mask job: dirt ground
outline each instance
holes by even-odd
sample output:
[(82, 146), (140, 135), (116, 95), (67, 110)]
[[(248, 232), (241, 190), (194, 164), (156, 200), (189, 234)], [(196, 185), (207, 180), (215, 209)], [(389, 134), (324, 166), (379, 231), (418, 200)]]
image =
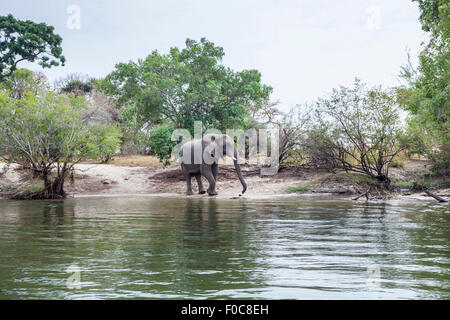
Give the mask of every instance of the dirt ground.
[[(66, 189), (70, 193), (83, 195), (92, 194), (172, 194), (184, 197), (186, 192), (186, 182), (178, 165), (173, 165), (167, 168), (155, 167), (126, 166), (83, 164), (78, 164), (74, 186), (68, 185)], [(276, 194), (285, 193), (286, 188), (315, 179), (321, 174), (305, 173), (280, 172), (277, 176), (261, 177), (258, 169), (242, 166), (242, 172), (248, 186), (247, 194)], [(242, 190), (242, 186), (233, 167), (228, 167), (221, 166), (219, 171), (216, 189), (220, 195), (238, 196)], [(193, 190), (195, 194), (198, 190), (196, 181), (192, 178)], [(206, 179), (202, 177), (204, 185), (208, 186)], [(206, 195), (193, 195), (202, 197)]]
[[(65, 189), (68, 194), (75, 197), (86, 196), (114, 196), (134, 194), (157, 195), (175, 197), (186, 197), (186, 184), (179, 165), (174, 165), (164, 168), (157, 162), (147, 157), (135, 157), (131, 159), (117, 159), (108, 164), (102, 164), (91, 162), (76, 164), (74, 184), (67, 180)], [(257, 167), (244, 164), (242, 168), (243, 175), (247, 183), (248, 187), (245, 197), (249, 197), (306, 194), (327, 194), (337, 196), (350, 196), (364, 192), (367, 187), (343, 174), (332, 174), (323, 170), (309, 169), (293, 169), (283, 170), (273, 176), (260, 176), (260, 171)], [(243, 189), (232, 166), (226, 166), (222, 165), (219, 169), (218, 181), (215, 187), (220, 197), (238, 197)], [(5, 173), (1, 173), (5, 163), (0, 163), (0, 196), (6, 197), (11, 189), (16, 189), (29, 182), (29, 176), (16, 165), (12, 165)], [(392, 168), (391, 173), (392, 178), (397, 182), (403, 182), (410, 181), (416, 175), (427, 171), (429, 164), (425, 161), (409, 161), (407, 169)], [(400, 197), (423, 198), (431, 199), (423, 193), (412, 193), (399, 190), (399, 192), (388, 196), (390, 198)], [(450, 189), (441, 189), (434, 192), (439, 195), (447, 198), (450, 194)], [(194, 194), (198, 189), (194, 177), (192, 182)], [(209, 196), (196, 194), (191, 197), (207, 197)], [(203, 178), (205, 187), (209, 186), (207, 181)], [(123, 165), (128, 162), (132, 165)]]

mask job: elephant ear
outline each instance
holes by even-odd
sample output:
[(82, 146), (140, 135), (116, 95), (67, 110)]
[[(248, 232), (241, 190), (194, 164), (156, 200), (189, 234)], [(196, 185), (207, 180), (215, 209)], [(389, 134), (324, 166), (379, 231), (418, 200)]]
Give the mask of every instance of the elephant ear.
[[(210, 154), (212, 158), (213, 157), (214, 158), (216, 154), (216, 148), (213, 148)], [(211, 138), (211, 142), (212, 142), (216, 141), (216, 137), (212, 135)]]

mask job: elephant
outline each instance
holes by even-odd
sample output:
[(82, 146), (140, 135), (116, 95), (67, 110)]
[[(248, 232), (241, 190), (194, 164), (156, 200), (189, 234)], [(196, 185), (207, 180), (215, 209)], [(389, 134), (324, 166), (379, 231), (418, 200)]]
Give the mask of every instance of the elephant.
[(209, 181), (208, 195), (213, 196), (218, 194), (215, 189), (217, 178), (219, 160), (226, 155), (232, 158), (239, 179), (243, 187), (242, 195), (247, 189), (247, 185), (242, 175), (234, 142), (230, 136), (223, 134), (207, 134), (201, 139), (192, 140), (182, 145), (179, 152), (181, 163), (182, 172), (187, 181), (187, 195), (192, 195), (191, 177), (195, 175), (199, 189), (199, 194), (205, 194), (206, 192), (203, 186), (201, 176), (203, 176)]

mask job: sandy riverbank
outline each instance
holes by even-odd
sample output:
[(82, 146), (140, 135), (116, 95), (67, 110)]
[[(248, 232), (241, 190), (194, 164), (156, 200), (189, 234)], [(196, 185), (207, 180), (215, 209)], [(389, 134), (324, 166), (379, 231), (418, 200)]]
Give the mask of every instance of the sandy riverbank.
[[(129, 166), (113, 164), (82, 163), (77, 165), (73, 185), (68, 181), (65, 189), (68, 194), (75, 197), (128, 196), (132, 195), (165, 197), (172, 198), (186, 198), (186, 183), (178, 165), (173, 165), (167, 168), (163, 168), (159, 165), (141, 166)], [(334, 175), (322, 170), (305, 169), (285, 170), (273, 176), (260, 176), (257, 168), (243, 164), (242, 170), (249, 189), (242, 198), (253, 199), (260, 199), (301, 196), (321, 196), (334, 197), (338, 196), (349, 198), (364, 191), (365, 187), (344, 176)], [(238, 198), (242, 188), (233, 167), (222, 166), (219, 170), (218, 182), (216, 188), (219, 194), (216, 198)], [(23, 187), (29, 182), (29, 176), (15, 164), (8, 171), (0, 176), (1, 197), (5, 198), (11, 190)], [(432, 199), (424, 193), (411, 193), (404, 190), (388, 196), (392, 199)], [(397, 170), (394, 174), (397, 180), (408, 179), (408, 171)], [(440, 196), (449, 197), (450, 189), (441, 189), (434, 192)], [(296, 192), (288, 192), (289, 188), (301, 187), (302, 191)], [(196, 194), (191, 198), (208, 198), (208, 196)], [(193, 178), (193, 191), (197, 192), (197, 184)], [(0, 163), (0, 173), (5, 164)], [(209, 186), (205, 179), (204, 185)]]

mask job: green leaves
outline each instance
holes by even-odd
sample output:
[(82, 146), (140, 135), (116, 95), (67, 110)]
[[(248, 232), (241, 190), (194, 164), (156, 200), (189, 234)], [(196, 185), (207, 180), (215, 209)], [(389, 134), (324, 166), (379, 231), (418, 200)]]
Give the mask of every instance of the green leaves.
[(406, 109), (410, 111), (422, 120), (423, 127), (433, 131), (440, 136), (441, 143), (446, 144), (450, 139), (450, 126), (449, 122), (450, 114), (450, 105), (448, 99), (450, 95), (450, 84), (448, 80), (450, 75), (450, 2), (447, 0), (412, 0), (418, 3), (421, 12), (420, 19), (422, 26), (425, 31), (430, 32), (431, 38), (424, 48), (419, 57), (420, 64), (416, 73), (408, 72), (404, 73), (403, 76), (411, 86), (403, 91), (402, 102)]
[(154, 50), (146, 59), (135, 62), (120, 63), (115, 66), (115, 70), (111, 73), (101, 82), (99, 87), (122, 108), (121, 118), (126, 126), (134, 128), (136, 132), (141, 132), (145, 129), (152, 129), (150, 141), (151, 147), (163, 163), (167, 163), (171, 152), (170, 134), (174, 128), (184, 128), (193, 131), (195, 121), (201, 121), (206, 129), (213, 128), (223, 130), (240, 126), (244, 126), (248, 114), (249, 106), (257, 110), (263, 106), (268, 101), (272, 88), (261, 83), (261, 74), (256, 70), (245, 70), (237, 73), (221, 64), (225, 51), (203, 37), (199, 42), (187, 38), (185, 49), (171, 48), (169, 54), (163, 55)]
[(450, 143), (450, 105), (449, 101), (450, 91), (450, 2), (446, 0), (412, 0), (418, 3), (420, 11), (420, 20), (423, 30), (429, 32), (430, 40), (424, 46), (419, 56), (419, 65), (416, 71), (410, 66), (402, 67), (402, 76), (407, 82), (407, 87), (399, 89), (400, 102), (404, 108), (412, 113), (412, 117), (409, 122), (409, 130), (414, 136), (415, 145), (412, 151), (426, 154), (433, 162), (435, 167), (443, 167), (445, 170), (437, 169), (436, 173), (448, 175), (448, 171)]
[(38, 96), (40, 91), (49, 89), (49, 85), (47, 79), (45, 75), (41, 73), (34, 73), (27, 69), (16, 69), (9, 78), (2, 82), (0, 82), (0, 89), (8, 90), (11, 97), (16, 99), (20, 99), (25, 96), (27, 92), (31, 92)]
[(420, 16), (420, 21), (422, 24), (422, 29), (427, 32), (431, 32), (434, 36), (441, 35), (445, 38), (449, 38), (450, 28), (450, 4), (448, 0), (412, 0), (413, 2), (417, 2), (421, 13)]
[(17, 68), (17, 64), (22, 61), (36, 62), (44, 68), (50, 68), (54, 66), (64, 65), (66, 59), (62, 54), (62, 50), (61, 46), (62, 38), (58, 35), (54, 33), (54, 28), (43, 23), (37, 23), (30, 21), (23, 21), (16, 19), (11, 15), (6, 16), (0, 16), (0, 82), (4, 81), (5, 78), (10, 76)]
[(91, 158), (96, 158), (100, 159), (106, 163), (112, 156), (120, 151), (120, 147), (122, 135), (120, 128), (116, 125), (105, 126), (97, 124), (95, 124), (88, 127), (89, 136), (85, 138), (88, 146), (87, 151), (87, 155)]
[(330, 168), (338, 167), (346, 170), (364, 173), (381, 181), (389, 181), (388, 175), (391, 161), (406, 147), (400, 143), (404, 138), (404, 130), (401, 124), (398, 104), (394, 92), (381, 89), (377, 87), (368, 89), (358, 78), (352, 88), (341, 87), (338, 91), (336, 88), (328, 99), (321, 99), (317, 104), (316, 121), (319, 125), (311, 132), (307, 148), (315, 161)]
[(120, 130), (115, 126), (104, 126), (96, 125), (90, 126), (83, 122), (80, 111), (86, 107), (85, 100), (81, 97), (62, 95), (50, 91), (41, 96), (37, 96), (30, 92), (24, 97), (18, 100), (11, 98), (6, 94), (0, 92), (0, 152), (8, 153), (11, 161), (24, 164), (28, 167), (37, 168), (51, 168), (55, 163), (64, 162), (76, 162), (85, 158), (105, 158), (119, 151), (121, 134)]
[(101, 87), (108, 95), (116, 100), (119, 105), (134, 105), (141, 116), (139, 125), (157, 124), (167, 119), (176, 127), (192, 129), (195, 121), (201, 121), (207, 129), (213, 127), (220, 129), (230, 128), (240, 125), (246, 116), (248, 105), (259, 106), (269, 98), (272, 88), (261, 84), (261, 74), (255, 70), (246, 70), (238, 73), (220, 64), (224, 55), (223, 48), (216, 46), (203, 37), (199, 42), (190, 39), (186, 40), (186, 45), (185, 49), (172, 48), (169, 54), (162, 55), (155, 51), (144, 60), (133, 62), (117, 64), (114, 71), (107, 76)]
[(167, 124), (161, 124), (154, 129), (151, 133), (150, 142), (150, 146), (152, 150), (157, 156), (160, 161), (165, 166), (169, 166), (171, 158), (171, 153), (173, 148), (178, 143), (171, 140), (171, 136), (175, 128), (173, 125)]

